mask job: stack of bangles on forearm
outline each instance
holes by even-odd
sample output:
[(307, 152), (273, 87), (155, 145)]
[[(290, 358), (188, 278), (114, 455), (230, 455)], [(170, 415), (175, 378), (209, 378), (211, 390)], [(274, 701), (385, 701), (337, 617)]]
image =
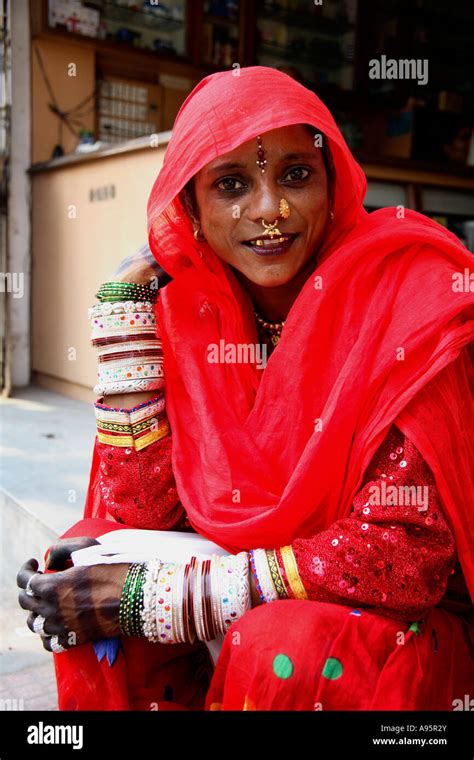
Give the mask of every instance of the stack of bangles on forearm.
[(156, 319), (154, 313), (157, 291), (147, 286), (132, 283), (116, 282), (107, 282), (102, 285), (96, 295), (100, 302), (89, 309), (89, 317), (92, 331), (91, 342), (98, 350), (98, 382), (93, 389), (97, 396), (154, 390), (163, 387), (163, 362), (161, 341), (156, 334)]
[(192, 643), (197, 639), (209, 642), (219, 635), (224, 635), (232, 624), (240, 618), (251, 607), (249, 576), (249, 561), (261, 601), (268, 602), (288, 596), (276, 562), (281, 585), (280, 594), (275, 586), (267, 555), (276, 553), (258, 549), (249, 553), (241, 551), (238, 555), (214, 556), (207, 560), (198, 560), (193, 556), (188, 564), (173, 564), (154, 559), (146, 563), (135, 563), (130, 565), (122, 590), (119, 609), (119, 624), (122, 635), (145, 637), (152, 642), (165, 644)]

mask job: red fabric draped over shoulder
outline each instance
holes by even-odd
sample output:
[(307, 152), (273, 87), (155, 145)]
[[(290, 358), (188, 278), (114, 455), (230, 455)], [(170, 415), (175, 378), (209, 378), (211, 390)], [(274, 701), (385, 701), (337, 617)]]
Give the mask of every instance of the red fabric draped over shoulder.
[[(156, 260), (175, 279), (162, 290), (157, 309), (163, 343), (168, 415), (173, 434), (173, 467), (181, 500), (195, 529), (231, 551), (280, 545), (327, 528), (332, 522), (348, 514), (364, 470), (391, 424), (401, 415), (414, 434), (414, 418), (423, 422), (414, 440), (434, 471), (458, 545), (466, 579), (474, 596), (474, 567), (472, 562), (474, 489), (472, 442), (474, 416), (472, 397), (465, 394), (472, 382), (472, 364), (465, 348), (472, 339), (474, 294), (454, 287), (452, 278), (472, 264), (470, 255), (453, 234), (418, 213), (388, 208), (367, 215), (362, 205), (366, 187), (364, 174), (352, 156), (331, 115), (316, 95), (282, 73), (261, 66), (207, 76), (189, 95), (178, 114), (162, 168), (152, 190), (148, 205), (149, 243)], [(220, 261), (208, 245), (194, 241), (191, 226), (178, 197), (186, 182), (208, 162), (268, 130), (299, 123), (308, 123), (327, 137), (335, 168), (335, 220), (319, 254), (318, 263), (289, 312), (281, 338), (263, 373), (251, 364), (208, 364), (206, 347), (222, 339), (233, 344), (258, 342), (250, 302), (229, 267)], [(240, 502), (232, 498), (238, 488)]]

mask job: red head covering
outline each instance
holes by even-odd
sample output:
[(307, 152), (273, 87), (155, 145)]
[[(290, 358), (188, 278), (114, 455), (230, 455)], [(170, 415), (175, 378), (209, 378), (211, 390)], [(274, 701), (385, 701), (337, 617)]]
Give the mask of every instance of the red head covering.
[[(179, 495), (196, 530), (232, 551), (287, 544), (297, 537), (312, 535), (347, 515), (368, 462), (394, 420), (416, 442), (434, 472), (470, 588), (474, 594), (472, 437), (474, 426), (469, 382), (473, 371), (463, 347), (473, 338), (472, 293), (453, 290), (452, 274), (468, 268), (472, 258), (451, 233), (419, 214), (391, 208), (368, 215), (362, 207), (366, 186), (364, 174), (352, 156), (329, 111), (314, 94), (281, 72), (261, 66), (207, 76), (190, 94), (179, 111), (163, 167), (155, 183), (148, 204), (149, 240), (154, 256), (175, 280), (163, 289), (157, 312), (163, 339), (168, 414), (173, 434), (173, 464)], [(230, 270), (207, 245), (194, 241), (190, 223), (177, 196), (189, 179), (210, 161), (264, 132), (299, 122), (309, 124), (326, 135), (335, 166), (335, 220), (321, 250), (316, 271), (305, 284), (288, 315), (282, 337), (264, 372), (249, 364), (208, 364), (206, 347), (222, 339), (233, 344), (258, 342), (250, 302)], [(322, 289), (314, 288), (314, 275), (321, 277)]]
[[(149, 240), (153, 255), (174, 280), (161, 291), (157, 312), (163, 343), (168, 415), (173, 437), (173, 465), (179, 496), (195, 529), (230, 550), (280, 546), (322, 530), (348, 513), (369, 461), (394, 421), (411, 438), (433, 471), (448, 520), (455, 534), (459, 558), (474, 599), (474, 509), (472, 367), (468, 345), (474, 336), (473, 293), (453, 289), (453, 276), (471, 266), (471, 257), (453, 234), (419, 214), (390, 207), (368, 215), (362, 207), (366, 186), (364, 174), (352, 156), (329, 111), (313, 93), (281, 72), (261, 66), (207, 76), (190, 94), (179, 111), (161, 171), (153, 187), (148, 206)], [(251, 302), (228, 266), (205, 244), (194, 241), (190, 223), (177, 196), (189, 179), (209, 161), (272, 129), (299, 123), (310, 124), (326, 136), (335, 166), (335, 219), (319, 253), (317, 268), (304, 285), (288, 315), (281, 339), (263, 372), (251, 364), (209, 364), (206, 358), (209, 343), (258, 343)]]

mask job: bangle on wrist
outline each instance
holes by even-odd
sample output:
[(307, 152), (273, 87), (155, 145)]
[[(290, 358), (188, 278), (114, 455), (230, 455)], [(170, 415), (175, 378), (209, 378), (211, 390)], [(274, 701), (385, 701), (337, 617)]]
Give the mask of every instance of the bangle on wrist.
[(141, 611), (143, 605), (143, 588), (146, 570), (146, 564), (142, 563), (132, 563), (129, 568), (123, 585), (119, 608), (119, 625), (122, 635), (131, 636), (138, 636), (143, 634), (142, 628)]
[(251, 569), (257, 591), (260, 598), (263, 603), (269, 603), (278, 599), (278, 594), (274, 584), (268, 563), (267, 554), (266, 550), (262, 549), (258, 549), (249, 551)]
[(120, 609), (121, 631), (126, 635), (144, 635), (151, 641), (165, 644), (194, 642), (196, 638), (202, 641), (212, 641), (219, 635), (225, 635), (230, 626), (250, 608), (250, 594), (248, 553), (242, 552), (237, 555), (219, 556), (213, 555), (211, 559), (198, 560), (193, 556), (188, 564), (163, 563), (156, 559), (143, 565), (137, 564), (132, 565), (125, 580)]
[(161, 339), (157, 336), (156, 329), (155, 304), (151, 301), (121, 300), (112, 303), (108, 302), (97, 304), (88, 310), (91, 327), (91, 344), (98, 349), (98, 362), (97, 383), (94, 387), (94, 393), (99, 396), (120, 393), (155, 390), (163, 387), (163, 360)]
[(107, 281), (101, 285), (95, 298), (103, 302), (113, 302), (116, 300), (145, 300), (156, 301), (159, 289), (138, 283), (118, 281)]

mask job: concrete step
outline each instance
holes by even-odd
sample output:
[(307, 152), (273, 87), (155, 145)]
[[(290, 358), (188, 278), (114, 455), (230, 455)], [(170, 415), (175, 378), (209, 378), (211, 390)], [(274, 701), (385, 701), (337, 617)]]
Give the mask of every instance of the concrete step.
[(43, 648), (38, 636), (31, 632), (26, 625), (28, 613), (18, 605), (16, 578), (19, 568), (27, 559), (34, 557), (42, 563), (45, 552), (58, 536), (82, 517), (89, 475), (95, 431), (94, 411), (90, 404), (73, 400), (39, 387), (14, 389), (11, 398), (0, 398), (0, 533), (1, 537), (0, 580), (2, 611), (0, 618), (0, 709), (57, 710), (56, 688), (52, 655)]

